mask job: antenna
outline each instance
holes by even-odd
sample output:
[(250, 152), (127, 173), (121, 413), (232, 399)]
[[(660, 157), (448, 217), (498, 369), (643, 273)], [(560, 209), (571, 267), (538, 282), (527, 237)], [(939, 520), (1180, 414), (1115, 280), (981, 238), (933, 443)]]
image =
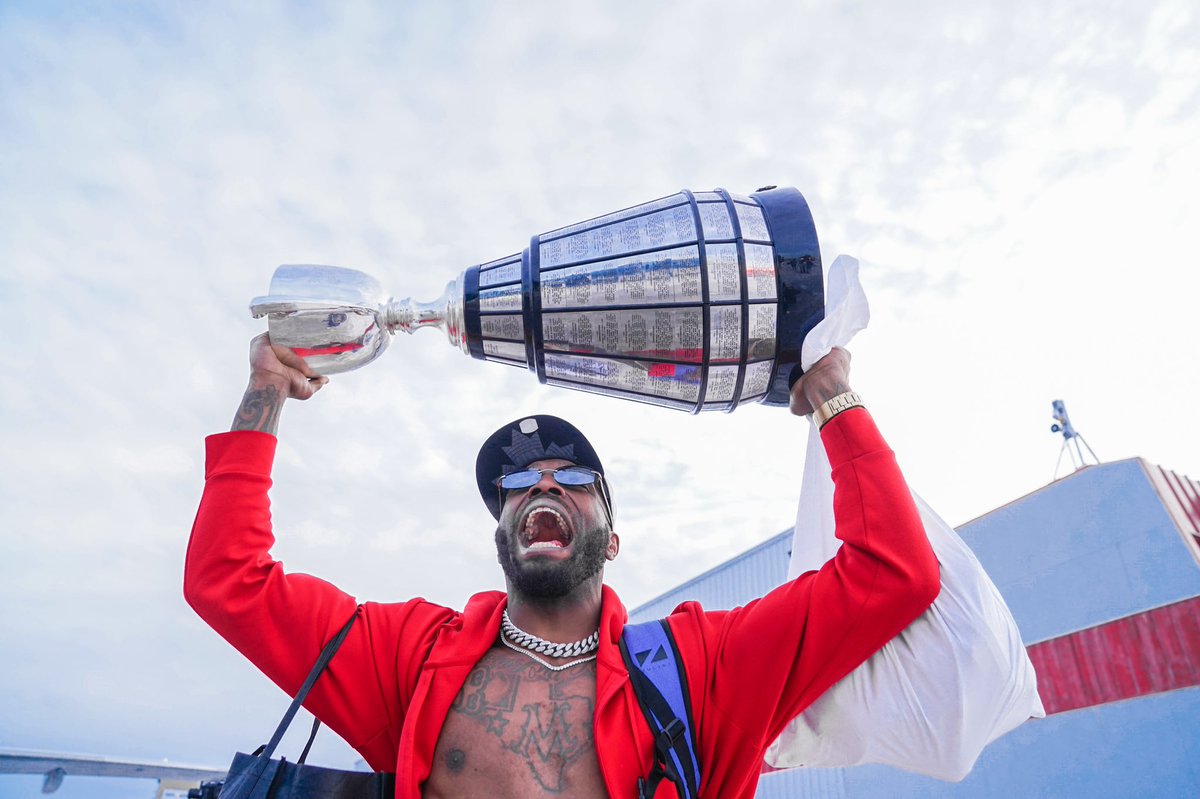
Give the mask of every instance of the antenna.
[(1057, 399), (1052, 401), (1053, 415), (1055, 422), (1050, 429), (1052, 433), (1061, 433), (1064, 440), (1056, 464), (1053, 479), (1057, 479), (1058, 473), (1064, 452), (1069, 452), (1076, 471), (1088, 464), (1082, 448), (1086, 448), (1087, 452), (1095, 463), (1099, 465), (1099, 459), (1080, 433), (1076, 431), (1071, 423), (1063, 400)]

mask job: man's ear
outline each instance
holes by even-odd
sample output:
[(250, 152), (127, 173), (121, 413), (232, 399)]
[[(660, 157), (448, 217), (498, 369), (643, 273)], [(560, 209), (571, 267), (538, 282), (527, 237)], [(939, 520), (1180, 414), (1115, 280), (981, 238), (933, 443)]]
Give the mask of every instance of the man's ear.
[(615, 560), (619, 552), (620, 546), (620, 542), (619, 535), (611, 531), (606, 550), (606, 559), (610, 561)]

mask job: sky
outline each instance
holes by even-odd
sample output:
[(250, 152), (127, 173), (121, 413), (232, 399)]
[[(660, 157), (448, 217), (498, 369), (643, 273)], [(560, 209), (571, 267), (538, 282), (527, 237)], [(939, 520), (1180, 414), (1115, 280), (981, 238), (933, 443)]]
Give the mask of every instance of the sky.
[[(65, 3), (0, 0), (0, 311), (8, 331), (0, 420), (0, 745), (222, 766), (267, 738), (287, 699), (192, 613), (181, 597), (182, 556), (203, 483), (203, 437), (227, 429), (245, 384), (247, 342), (265, 326), (246, 311), (279, 263), (330, 263), (368, 271), (396, 296), (432, 301), (463, 268), (522, 250), (531, 235), (679, 191), (795, 185), (811, 204), (826, 264), (841, 252), (859, 257), (873, 320), (854, 342), (852, 377), (916, 490), (956, 525), (1050, 482), (1063, 440), (1050, 432), (1052, 399), (1064, 399), (1076, 427), (1103, 461), (1137, 457), (1200, 477), (1200, 434), (1189, 416), (1200, 397), (1196, 321), (1200, 240), (1200, 13), (1188, 0), (1124, 3), (1042, 0), (968, 4), (939, 0), (893, 5), (846, 2), (445, 3), (425, 2)], [(475, 591), (502, 588), (487, 514), (472, 481), (478, 444), (504, 422), (538, 412), (570, 417), (598, 448), (613, 488), (622, 553), (606, 574), (629, 608), (793, 525), (808, 426), (779, 407), (697, 416), (542, 386), (530, 374), (466, 358), (434, 330), (400, 336), (375, 364), (335, 378), (315, 399), (284, 408), (272, 495), (278, 558), (367, 600), (420, 597), (459, 607)], [(325, 731), (313, 760), (348, 768), (357, 755)], [(0, 799), (39, 795), (40, 777), (0, 777)], [(68, 778), (59, 797), (118, 795), (91, 780)], [(152, 783), (127, 782), (119, 796), (153, 796)]]

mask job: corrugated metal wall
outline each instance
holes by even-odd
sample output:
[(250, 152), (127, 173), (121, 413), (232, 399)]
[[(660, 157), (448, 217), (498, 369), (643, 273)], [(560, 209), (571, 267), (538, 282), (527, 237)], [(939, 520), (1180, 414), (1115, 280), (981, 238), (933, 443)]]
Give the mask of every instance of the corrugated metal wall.
[(959, 533), (977, 555), (1006, 600), (1027, 643), (1041, 641), (1200, 595), (1200, 569), (1188, 554), (1183, 536), (1154, 488), (1140, 458), (1136, 458), (1086, 468), (960, 527)]
[(1157, 489), (1169, 512), (1174, 517), (1179, 528), (1185, 536), (1196, 562), (1200, 566), (1200, 482), (1155, 465), (1145, 464), (1149, 476)]
[(1032, 645), (1027, 650), (1038, 674), (1039, 691), (1048, 714), (1200, 685), (1200, 596)]

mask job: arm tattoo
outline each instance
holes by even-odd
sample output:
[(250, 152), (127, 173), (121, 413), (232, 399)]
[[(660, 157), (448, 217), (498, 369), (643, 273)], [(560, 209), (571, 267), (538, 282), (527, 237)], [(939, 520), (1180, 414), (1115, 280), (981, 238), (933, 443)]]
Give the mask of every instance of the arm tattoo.
[(270, 385), (260, 389), (248, 388), (233, 421), (231, 431), (248, 430), (269, 433), (273, 435), (276, 433), (283, 400), (277, 387)]

